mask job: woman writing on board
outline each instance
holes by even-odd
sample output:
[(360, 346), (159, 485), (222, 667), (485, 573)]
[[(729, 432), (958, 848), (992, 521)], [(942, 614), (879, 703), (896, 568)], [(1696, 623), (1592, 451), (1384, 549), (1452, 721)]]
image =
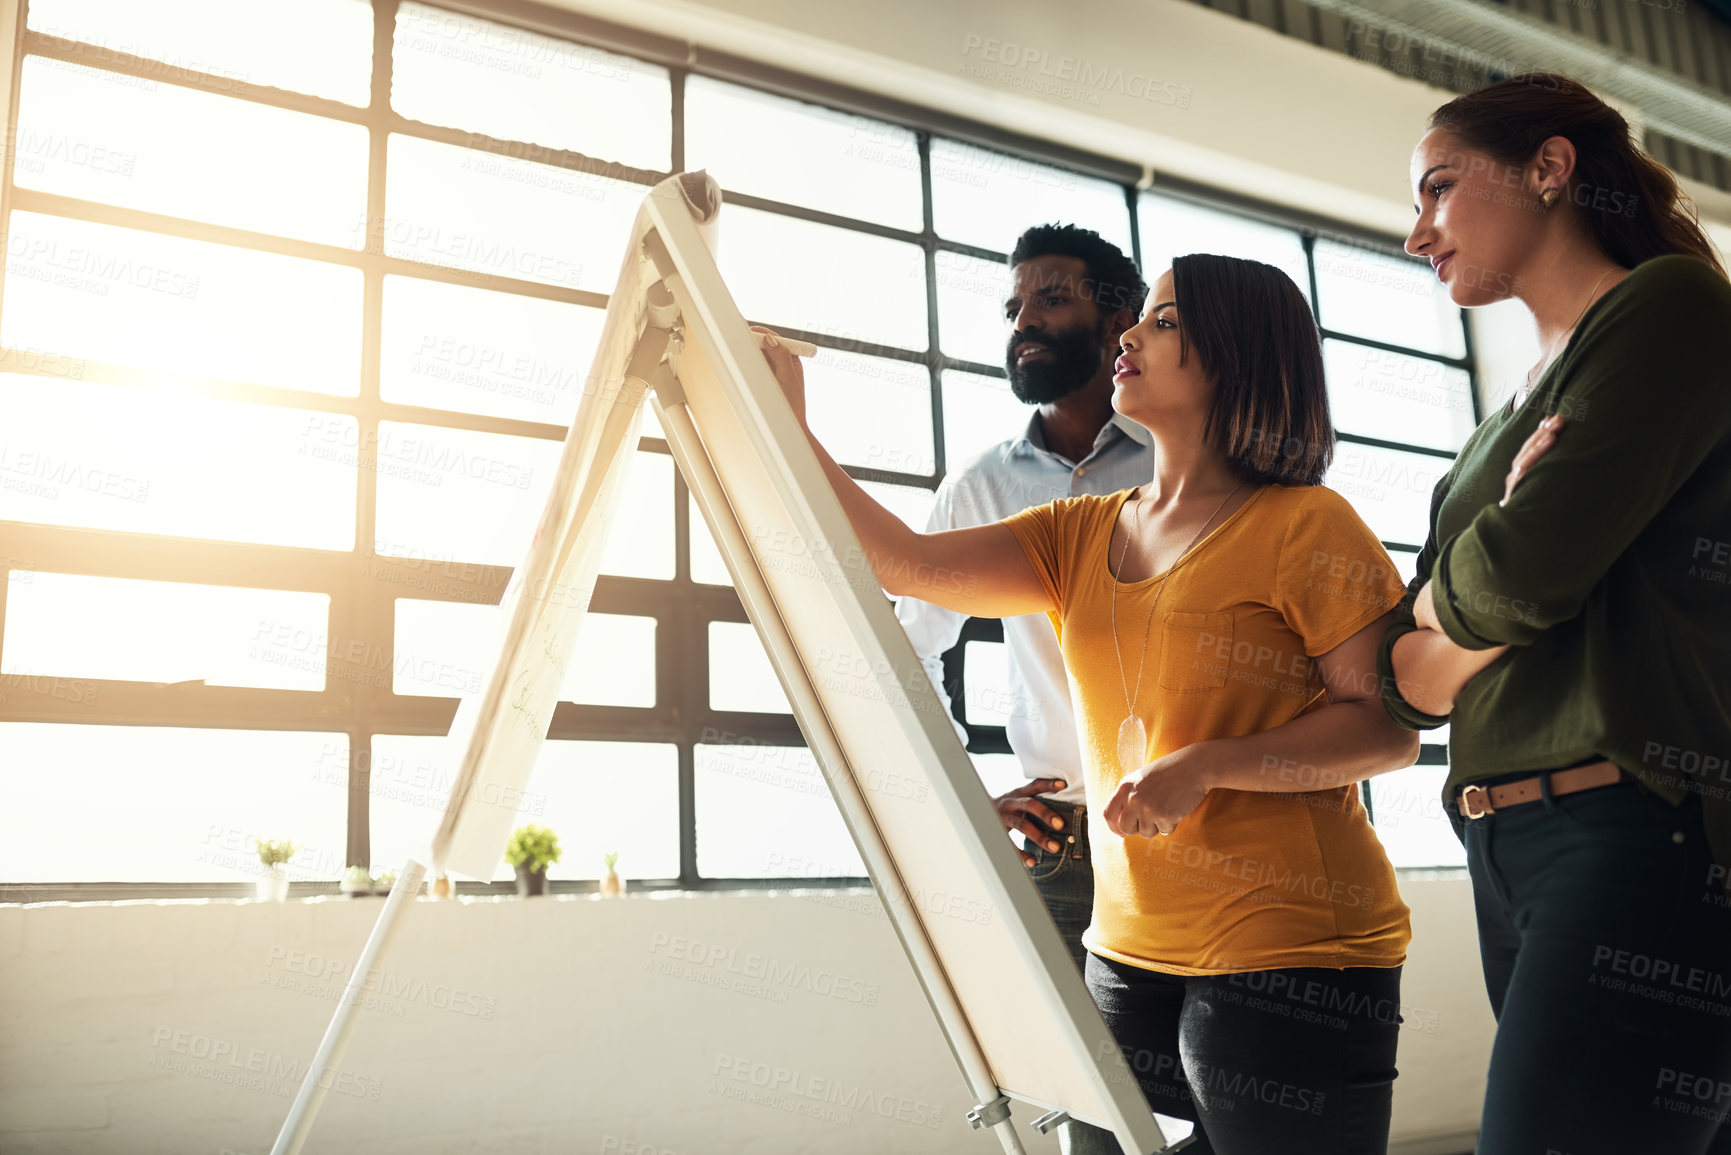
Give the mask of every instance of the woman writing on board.
[(1653, 1151), (1684, 1155), (1731, 1151), (1731, 897), (1731, 584), (1731, 285), (1670, 174), (1634, 146), (1626, 120), (1574, 80), (1540, 73), (1512, 78), (1440, 107), (1411, 159), (1417, 221), (1406, 247), (1430, 260), (1456, 303), (1471, 308), (1516, 296), (1534, 315), (1543, 352), (1520, 390), (1474, 432), (1433, 494), (1430, 531), (1408, 599), (1380, 652), (1390, 715), (1416, 730), (1452, 721), (1445, 806), (1467, 850), (1487, 989), (1498, 1023), (1481, 1126), (1480, 1153)]
[[(1153, 434), (1156, 476), (1137, 489), (1054, 501), (986, 526), (921, 535), (872, 499), (813, 440), (814, 449), (885, 589), (978, 617), (1047, 612), (1057, 630), (1076, 704), (1091, 825), (1105, 832), (1095, 850), (1096, 891), (1086, 967), (1087, 983), (1155, 1111), (1198, 1121), (1197, 1153), (1359, 1155), (1386, 1150), (1399, 1019), (1399, 978), (1411, 932), (1392, 868), (1367, 820), (1354, 783), (1415, 760), (1417, 737), (1387, 719), (1377, 693), (1375, 650), (1405, 588), (1376, 538), (1340, 496), (1319, 484), (1333, 447), (1317, 330), (1302, 294), (1282, 272), (1255, 262), (1201, 254), (1181, 258), (1157, 281), (1144, 317), (1122, 336), (1112, 405)], [(771, 336), (764, 352), (804, 424), (801, 367)], [(1050, 355), (1032, 344), (1015, 356)]]

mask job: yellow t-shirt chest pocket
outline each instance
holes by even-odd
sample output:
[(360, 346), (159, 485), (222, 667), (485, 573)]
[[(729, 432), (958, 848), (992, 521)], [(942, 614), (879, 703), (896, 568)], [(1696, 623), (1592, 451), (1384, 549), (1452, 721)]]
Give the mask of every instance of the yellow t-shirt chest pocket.
[(1190, 613), (1173, 611), (1164, 616), (1159, 682), (1161, 689), (1178, 692), (1218, 689), (1226, 684), (1233, 642), (1233, 616), (1230, 612), (1208, 613)]

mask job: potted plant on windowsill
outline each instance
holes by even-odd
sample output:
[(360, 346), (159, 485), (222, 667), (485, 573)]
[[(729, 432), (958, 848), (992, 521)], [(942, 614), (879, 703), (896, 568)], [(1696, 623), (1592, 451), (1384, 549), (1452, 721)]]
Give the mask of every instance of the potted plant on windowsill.
[(287, 899), (289, 882), (284, 866), (293, 858), (299, 848), (290, 840), (259, 840), (254, 838), (255, 846), (264, 871), (257, 882), (256, 894), (260, 902), (283, 902)]
[(348, 867), (339, 885), (340, 892), (347, 897), (368, 896), (373, 893), (374, 882), (368, 867), (355, 865)]
[(610, 852), (604, 855), (604, 864), (606, 868), (606, 874), (599, 882), (599, 893), (605, 897), (618, 897), (623, 893), (624, 883), (614, 868), (619, 857), (618, 852)]
[(546, 871), (550, 865), (559, 861), (562, 852), (556, 834), (548, 828), (531, 824), (519, 828), (512, 833), (505, 852), (504, 861), (515, 868), (519, 896), (527, 897), (546, 894)]

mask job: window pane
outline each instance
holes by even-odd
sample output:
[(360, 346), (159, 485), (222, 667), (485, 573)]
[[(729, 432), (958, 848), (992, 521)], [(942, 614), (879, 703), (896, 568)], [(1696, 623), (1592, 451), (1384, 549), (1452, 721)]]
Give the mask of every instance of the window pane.
[(11, 882), (251, 881), (263, 874), (252, 839), (292, 839), (300, 849), (286, 868), (291, 880), (336, 880), (344, 870), (346, 842), (345, 791), (333, 791), (320, 781), (327, 767), (347, 765), (347, 737), (339, 733), (253, 731), (129, 726), (0, 723), (0, 798), (0, 879)]
[(434, 265), (605, 293), (614, 288), (632, 223), (648, 187), (524, 160), (396, 134), (389, 139), (386, 219), (380, 224), (385, 254)]
[(925, 365), (819, 349), (818, 357), (806, 360), (807, 414), (810, 426), (828, 451), (841, 463), (926, 476), (935, 470), (931, 424), (930, 375)]
[(721, 586), (732, 586), (732, 581), (721, 553), (694, 499), (688, 495), (689, 523), (689, 544), (690, 573), (692, 581)]
[(13, 173), (18, 186), (159, 213), (359, 249), (364, 235), (368, 134), (365, 127), (177, 86), (160, 86), (153, 92), (115, 87), (82, 70), (59, 68), (36, 56), (24, 61)]
[(355, 421), (351, 417), (131, 388), (0, 375), (0, 519), (325, 549), (353, 549), (355, 528)]
[(935, 491), (919, 487), (891, 485), (877, 482), (865, 481), (859, 483), (864, 490), (912, 528), (922, 532), (926, 529), (935, 501)]
[(1453, 463), (1450, 459), (1432, 455), (1407, 452), (1343, 441), (1336, 443), (1333, 462), (1323, 482), (1347, 498), (1364, 521), (1381, 540), (1421, 546), (1427, 535), (1431, 491)]
[(1391, 559), (1395, 562), (1396, 567), (1404, 582), (1410, 584), (1416, 575), (1418, 552), (1414, 550), (1401, 550), (1389, 549)]
[(1416, 766), (1376, 776), (1370, 783), (1374, 825), (1395, 867), (1465, 866), (1464, 848), (1456, 837), (1444, 809), (1440, 793), (1449, 769), (1445, 766)]
[[(558, 441), (381, 421), (378, 445), (368, 445), (361, 462), (379, 470), (376, 551), (381, 554), (454, 560), (481, 564), (515, 566), (523, 561), (544, 508), (563, 445)], [(672, 578), (672, 463), (667, 455), (637, 451), (625, 477), (614, 524), (604, 547), (601, 573), (664, 579)], [(352, 439), (346, 452), (353, 461)]]
[(1319, 238), (1314, 249), (1322, 326), (1329, 329), (1447, 356), (1465, 356), (1464, 332), (1459, 310), (1426, 263), (1391, 255), (1372, 248)]
[(325, 594), (25, 571), (23, 580), (9, 586), (0, 672), (155, 682), (202, 681), (212, 685), (319, 691), (325, 686), (325, 648), (330, 598)]
[(363, 277), (357, 269), (31, 213), (11, 213), (1, 339), (7, 348), (44, 350), (151, 370), (223, 378), (354, 397), (359, 390)]
[(1128, 255), (1132, 252), (1127, 203), (1123, 186), (1006, 154), (935, 137), (931, 145), (932, 187), (935, 230), (943, 238), (1003, 252), (1011, 251), (1020, 232), (1036, 224), (1063, 222), (1093, 229)]
[(990, 365), (1005, 365), (1008, 342), (1012, 332), (1004, 311), (1010, 285), (1009, 268), (1002, 262), (985, 260), (940, 249), (935, 256), (941, 350), (949, 356)]
[(368, 444), (361, 455), (362, 465), (377, 468), (377, 552), (395, 554), (419, 551), (429, 556), (456, 558), (476, 563), (515, 566), (523, 560), (545, 502), (561, 448), (560, 442), (464, 430), (381, 421), (376, 445)]
[(709, 706), (714, 710), (761, 712), (783, 714), (791, 713), (791, 708), (768, 656), (761, 644), (754, 627), (748, 623), (712, 621), (708, 624), (709, 659)]
[(708, 170), (727, 191), (748, 194), (918, 232), (923, 218), (919, 155), (914, 131), (881, 121), (857, 116), (696, 75), (688, 77), (685, 94), (686, 168)]
[(1002, 643), (970, 641), (964, 645), (964, 674), (966, 722), (971, 726), (1005, 726), (1010, 719), (1013, 706), (1009, 675), (1007, 647)]
[(585, 616), (560, 693), (560, 699), (583, 704), (652, 708), (656, 705), (656, 619), (649, 617), (590, 613)]
[(641, 451), (635, 454), (620, 493), (616, 513), (602, 553), (600, 573), (671, 581), (675, 573), (673, 460), (669, 454)]
[(381, 395), (387, 401), (568, 426), (573, 420), (598, 346), (604, 311), (507, 293), (390, 275), (384, 281)]
[(1310, 291), (1308, 265), (1298, 232), (1239, 215), (1201, 206), (1181, 199), (1146, 193), (1137, 200), (1144, 273), (1150, 283), (1170, 267), (1175, 256), (1193, 253), (1211, 253), (1254, 260), (1276, 266), (1288, 275), (1308, 299)]
[(722, 210), (718, 265), (743, 314), (751, 321), (826, 334), (843, 342), (864, 341), (918, 351), (927, 347), (923, 257), (919, 246), (734, 205)]
[[(657, 65), (465, 15), (406, 2), (400, 6), (395, 27), (391, 104), (406, 119), (449, 126), (503, 140), (523, 142), (663, 172), (670, 166), (671, 124), (671, 87), (667, 70)], [(539, 151), (526, 148), (515, 155), (534, 157)]]
[[(679, 871), (678, 830), (677, 747), (663, 744), (551, 740), (544, 742), (528, 784), (519, 797), (513, 827), (532, 824), (550, 827), (559, 838), (562, 858), (547, 871), (551, 879), (599, 879), (605, 872), (603, 854), (618, 852), (617, 872), (625, 879), (676, 878)], [(424, 847), (438, 826), (451, 790), (458, 751), (442, 737), (374, 735), (370, 824), (374, 863), (393, 868)], [(509, 881), (515, 872), (500, 859), (491, 877)]]
[(1378, 438), (1458, 451), (1474, 428), (1470, 379), (1466, 371), (1435, 361), (1332, 339), (1323, 342), (1326, 375), (1333, 421), (1338, 430)]
[[(707, 877), (778, 878), (863, 877), (866, 873), (815, 760), (807, 748), (750, 744), (698, 745), (695, 750), (695, 790), (698, 872)], [(726, 742), (741, 742), (742, 735), (718, 734)]]
[[(294, 0), (292, 8), (279, 5), (261, 28), (259, 7), (220, 0), (31, 0), (28, 6), (28, 27), (43, 33), (230, 79), (237, 96), (256, 86), (284, 88), (364, 107), (369, 101), (373, 20), (371, 5), (364, 0)], [(156, 89), (157, 83), (109, 74), (137, 88)]]
[[(500, 607), (441, 601), (397, 599), (395, 617), (394, 692), (399, 695), (464, 696), (481, 693), (500, 655), (505, 624)], [(655, 706), (655, 618), (592, 613), (585, 614), (558, 700), (587, 704), (650, 707)]]
[(1019, 758), (1013, 754), (996, 753), (990, 754), (974, 753), (969, 756), (980, 776), (982, 784), (993, 797), (1024, 785), (1029, 781), (1029, 777)]
[(1032, 414), (1030, 407), (1015, 397), (1006, 378), (945, 370), (940, 378), (943, 396), (946, 472), (954, 472), (973, 456), (990, 447), (1025, 434)]

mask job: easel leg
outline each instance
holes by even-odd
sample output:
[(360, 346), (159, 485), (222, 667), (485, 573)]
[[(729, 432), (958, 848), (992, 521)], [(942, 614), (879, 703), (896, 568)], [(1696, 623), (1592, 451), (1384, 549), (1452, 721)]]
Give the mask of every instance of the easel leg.
[(411, 858), (405, 863), (387, 899), (385, 907), (351, 973), (333, 1018), (309, 1067), (296, 1098), (273, 1147), (271, 1155), (298, 1155), (347, 1047), (365, 986), (393, 936), (401, 914), (413, 900), (424, 878), (425, 867)]

